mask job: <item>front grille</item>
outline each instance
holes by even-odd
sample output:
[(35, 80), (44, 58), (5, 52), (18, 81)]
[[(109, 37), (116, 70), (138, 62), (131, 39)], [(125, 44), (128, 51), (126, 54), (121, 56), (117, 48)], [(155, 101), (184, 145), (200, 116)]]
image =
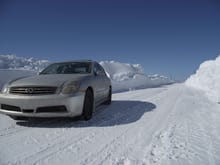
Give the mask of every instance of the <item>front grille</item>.
[(57, 87), (48, 87), (42, 86), (44, 87), (40, 86), (41, 87), (37, 86), (32, 86), (28, 87), (11, 87), (9, 91), (9, 93), (14, 94), (32, 95), (41, 95), (52, 94), (56, 93)]
[(58, 112), (56, 113), (63, 112), (67, 112), (67, 110), (65, 106), (50, 106), (46, 107), (41, 107), (37, 108), (36, 112), (39, 113), (45, 113)]
[(1, 109), (5, 110), (14, 111), (21, 112), (21, 111), (20, 107), (10, 105), (2, 104), (1, 105)]

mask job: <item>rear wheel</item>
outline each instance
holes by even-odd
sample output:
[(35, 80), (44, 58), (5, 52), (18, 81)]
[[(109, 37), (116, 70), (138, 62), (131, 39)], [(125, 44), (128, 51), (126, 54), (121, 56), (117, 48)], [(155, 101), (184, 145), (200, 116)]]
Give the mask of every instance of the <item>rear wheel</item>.
[(93, 94), (91, 90), (89, 88), (86, 92), (84, 101), (83, 110), (82, 116), (85, 121), (86, 119), (86, 121), (91, 119), (92, 118), (93, 110), (94, 105), (93, 105), (94, 103)]

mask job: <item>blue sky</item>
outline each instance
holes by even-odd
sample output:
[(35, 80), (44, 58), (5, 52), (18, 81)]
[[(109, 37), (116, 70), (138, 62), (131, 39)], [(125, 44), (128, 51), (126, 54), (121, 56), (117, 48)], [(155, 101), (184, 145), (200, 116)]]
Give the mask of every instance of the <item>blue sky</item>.
[(208, 59), (212, 59), (220, 54), (220, 0), (125, 0), (39, 0), (0, 0), (0, 54), (13, 54), (24, 57), (34, 57), (40, 59), (47, 59), (51, 61), (60, 61), (78, 59), (111, 60), (128, 63), (138, 63), (142, 65), (146, 73), (156, 73), (168, 75), (176, 79), (183, 80), (191, 74), (195, 72), (201, 62)]

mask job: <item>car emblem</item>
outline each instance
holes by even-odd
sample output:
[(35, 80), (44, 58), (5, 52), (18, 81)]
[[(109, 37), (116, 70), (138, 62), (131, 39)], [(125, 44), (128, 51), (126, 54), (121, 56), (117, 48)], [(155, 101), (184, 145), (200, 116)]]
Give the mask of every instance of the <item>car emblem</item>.
[(31, 94), (35, 91), (34, 90), (33, 88), (28, 88), (24, 91), (26, 91), (26, 93)]

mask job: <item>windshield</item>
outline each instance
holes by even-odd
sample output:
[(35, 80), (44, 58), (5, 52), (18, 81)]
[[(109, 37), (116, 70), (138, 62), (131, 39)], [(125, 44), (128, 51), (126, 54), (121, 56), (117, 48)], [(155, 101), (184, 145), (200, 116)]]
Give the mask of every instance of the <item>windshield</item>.
[(66, 63), (57, 63), (49, 65), (47, 68), (43, 70), (40, 74), (87, 74), (91, 73), (91, 63), (87, 62), (70, 62)]

